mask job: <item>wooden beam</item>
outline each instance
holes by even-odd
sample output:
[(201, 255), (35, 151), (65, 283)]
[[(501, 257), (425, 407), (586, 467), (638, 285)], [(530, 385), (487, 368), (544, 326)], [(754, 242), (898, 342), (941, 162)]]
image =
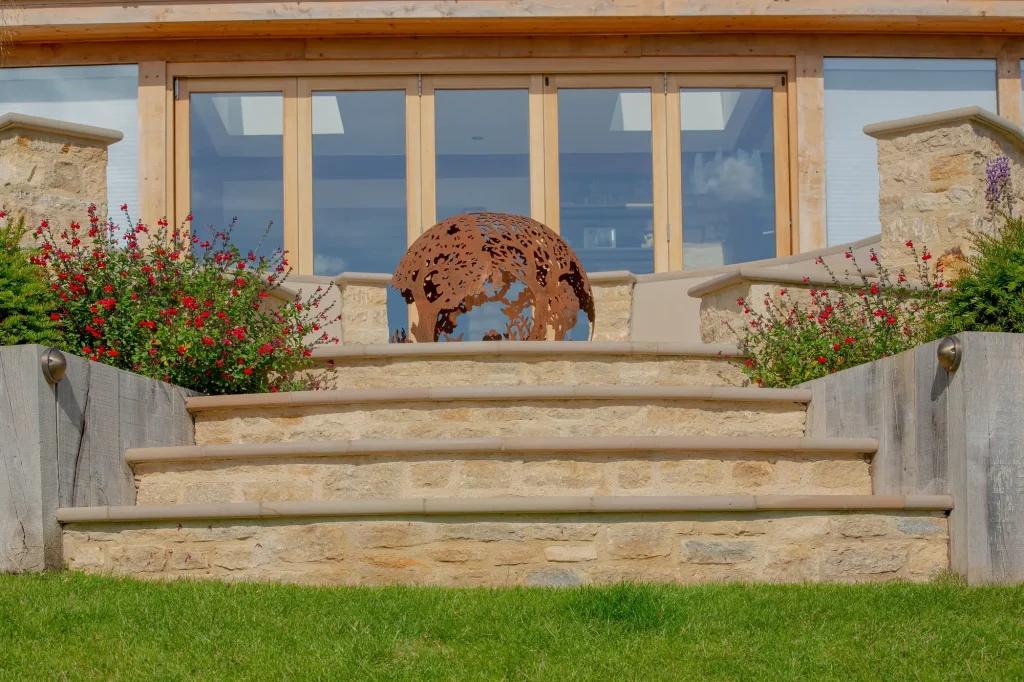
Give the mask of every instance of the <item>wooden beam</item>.
[(140, 206), (131, 208), (146, 225), (155, 226), (157, 221), (167, 215), (166, 194), (167, 97), (168, 87), (166, 76), (166, 63), (161, 61), (147, 61), (138, 63), (138, 110), (139, 114), (138, 177), (138, 194)]
[(15, 40), (55, 40), (171, 36), (187, 37), (247, 35), (275, 36), (350, 35), (533, 34), (538, 32), (628, 34), (664, 32), (762, 31), (817, 32), (870, 31), (1008, 34), (1024, 32), (1024, 0), (987, 1), (962, 0), (796, 0), (784, 3), (761, 0), (733, 0), (712, 3), (704, 0), (447, 0), (399, 3), (377, 0), (255, 1), (220, 1), (200, 4), (177, 0), (152, 0), (130, 4), (116, 4), (98, 0), (59, 3), (54, 0), (21, 0), (6, 21)]
[(998, 110), (999, 115), (1010, 120), (1018, 125), (1022, 125), (1022, 97), (1021, 66), (1022, 52), (1017, 50), (1000, 53), (997, 60), (998, 88)]
[(793, 250), (801, 252), (824, 248), (826, 241), (825, 214), (825, 147), (823, 57), (819, 55), (797, 55), (796, 63), (797, 121), (797, 163), (798, 182), (796, 203), (799, 208), (796, 216), (798, 229)]
[(790, 57), (796, 54), (855, 57), (988, 58), (1024, 51), (1024, 39), (1001, 36), (959, 36), (860, 34), (735, 33), (695, 35), (691, 34), (554, 36), (455, 36), (379, 37), (286, 39), (226, 38), (200, 40), (180, 40), (164, 37), (158, 40), (78, 41), (43, 43), (9, 43), (0, 64), (5, 67), (129, 63), (160, 61), (179, 63), (208, 62), (314, 62), (322, 60), (366, 61), (455, 59), (526, 60), (549, 58), (724, 57)]

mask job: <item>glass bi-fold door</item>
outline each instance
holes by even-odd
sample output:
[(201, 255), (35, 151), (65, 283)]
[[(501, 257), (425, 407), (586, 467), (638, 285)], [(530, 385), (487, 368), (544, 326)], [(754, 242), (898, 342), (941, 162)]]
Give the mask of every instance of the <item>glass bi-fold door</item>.
[(682, 246), (671, 250), (669, 269), (699, 269), (772, 258), (791, 254), (789, 138), (786, 89), (781, 75), (735, 75), (703, 74), (670, 76), (668, 80), (668, 171), (670, 242)]
[(783, 77), (771, 74), (569, 74), (390, 76), (180, 79), (174, 113), (173, 217), (180, 222), (191, 211), (194, 231), (222, 230), (237, 219), (232, 238), (243, 251), (255, 250), (269, 225), (262, 252), (284, 246), (299, 274), (335, 275), (345, 271), (391, 273), (409, 244), (440, 219), (462, 212), (491, 211), (531, 216), (559, 232), (580, 257), (589, 272), (628, 270), (636, 274), (721, 266), (791, 254), (789, 101)]

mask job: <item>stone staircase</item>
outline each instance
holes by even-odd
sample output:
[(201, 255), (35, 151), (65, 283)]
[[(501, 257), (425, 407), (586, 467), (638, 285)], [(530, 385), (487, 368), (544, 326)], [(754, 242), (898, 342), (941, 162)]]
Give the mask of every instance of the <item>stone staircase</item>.
[(878, 446), (873, 439), (804, 437), (810, 391), (746, 388), (733, 347), (674, 344), (481, 342), (344, 347), (330, 357), (339, 388), (333, 391), (190, 398), (197, 445), (128, 450), (137, 485), (137, 505), (60, 509), (66, 562), (75, 569), (160, 578), (187, 576), (334, 584), (568, 585), (626, 580), (676, 582), (716, 580), (837, 581), (931, 578), (948, 567), (947, 526), (948, 496), (872, 495), (871, 459)]

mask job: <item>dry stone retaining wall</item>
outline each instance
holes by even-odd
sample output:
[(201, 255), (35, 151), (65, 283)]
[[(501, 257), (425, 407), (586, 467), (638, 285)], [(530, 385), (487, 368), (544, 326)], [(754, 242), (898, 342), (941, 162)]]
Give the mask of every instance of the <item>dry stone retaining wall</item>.
[(735, 515), (716, 513), (620, 515), (509, 516), (498, 522), (479, 518), (326, 521), (315, 523), (275, 519), (271, 521), (159, 524), (155, 527), (73, 524), (64, 529), (64, 555), (71, 569), (148, 578), (205, 577), (315, 584), (430, 584), (467, 587), (512, 585), (563, 586), (624, 581), (691, 583), (709, 581), (836, 582), (904, 580), (919, 581), (935, 578), (948, 568), (947, 523), (943, 513), (921, 512), (854, 513), (788, 512)]

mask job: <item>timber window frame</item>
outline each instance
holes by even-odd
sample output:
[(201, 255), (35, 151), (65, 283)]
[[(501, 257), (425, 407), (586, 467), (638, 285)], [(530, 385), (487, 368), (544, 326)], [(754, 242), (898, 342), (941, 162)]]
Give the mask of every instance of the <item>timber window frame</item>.
[[(200, 63), (167, 65), (167, 84), (174, 89), (166, 187), (170, 221), (178, 225), (189, 211), (189, 94), (196, 92), (281, 92), (284, 98), (284, 244), (299, 274), (312, 274), (314, 257), (312, 191), (312, 94), (323, 91), (404, 90), (406, 94), (407, 246), (436, 221), (436, 190), (434, 93), (446, 89), (527, 89), (529, 102), (530, 215), (559, 232), (558, 117), (558, 90), (577, 88), (643, 88), (651, 91), (654, 273), (683, 269), (682, 193), (680, 172), (679, 87), (771, 87), (775, 142), (776, 256), (784, 256), (799, 251), (797, 220), (793, 209), (798, 199), (795, 160), (795, 93), (792, 76), (794, 59), (777, 57), (753, 60), (744, 58), (688, 59), (483, 60), (385, 60), (340, 66), (340, 62), (276, 63)], [(722, 66), (738, 68), (722, 73)]]

